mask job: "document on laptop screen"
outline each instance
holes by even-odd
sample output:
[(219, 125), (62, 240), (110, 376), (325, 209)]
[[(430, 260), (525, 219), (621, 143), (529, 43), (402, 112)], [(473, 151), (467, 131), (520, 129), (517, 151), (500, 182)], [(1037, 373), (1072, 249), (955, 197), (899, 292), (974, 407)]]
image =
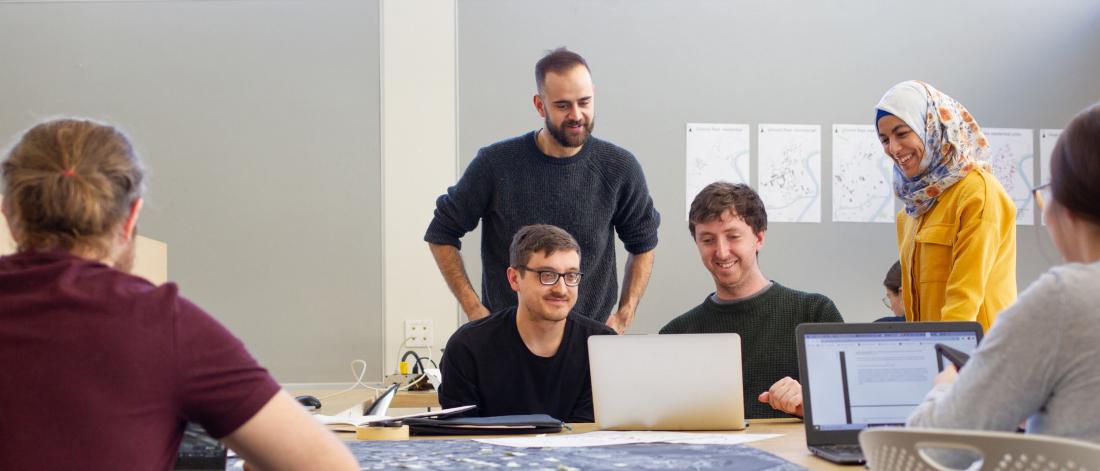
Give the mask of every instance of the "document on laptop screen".
[(809, 388), (811, 396), (813, 425), (816, 430), (854, 430), (876, 425), (901, 425), (932, 387), (932, 380), (942, 369), (934, 348), (935, 343), (942, 343), (970, 354), (978, 347), (975, 332), (894, 332), (889, 333), (849, 333), (805, 334), (805, 345)]

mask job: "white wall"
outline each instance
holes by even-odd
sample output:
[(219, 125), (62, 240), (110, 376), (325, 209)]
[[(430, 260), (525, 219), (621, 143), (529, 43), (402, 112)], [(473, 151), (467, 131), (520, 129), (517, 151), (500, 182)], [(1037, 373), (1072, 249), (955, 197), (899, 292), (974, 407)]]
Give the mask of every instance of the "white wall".
[(456, 180), (456, 99), (455, 0), (383, 0), (382, 5), (382, 132), (385, 269), (385, 371), (393, 370), (397, 362), (396, 355), (404, 337), (404, 319), (433, 320), (435, 338), (432, 356), (438, 360), (439, 350), (457, 325), (458, 307), (440, 275), (423, 237), (434, 210), (435, 199)]

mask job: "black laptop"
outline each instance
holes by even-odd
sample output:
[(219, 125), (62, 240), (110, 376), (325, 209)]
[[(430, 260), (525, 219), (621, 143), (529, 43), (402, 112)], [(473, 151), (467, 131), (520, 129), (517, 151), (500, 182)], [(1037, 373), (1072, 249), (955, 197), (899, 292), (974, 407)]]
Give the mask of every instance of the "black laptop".
[(939, 342), (969, 354), (975, 350), (982, 335), (981, 325), (975, 322), (921, 322), (917, 323), (807, 323), (797, 326), (796, 332), (807, 445), (812, 453), (833, 462), (845, 464), (860, 464), (866, 462), (857, 440), (859, 432), (868, 427), (903, 426), (908, 416), (932, 387), (932, 379), (943, 369), (943, 361), (937, 356), (935, 345)]

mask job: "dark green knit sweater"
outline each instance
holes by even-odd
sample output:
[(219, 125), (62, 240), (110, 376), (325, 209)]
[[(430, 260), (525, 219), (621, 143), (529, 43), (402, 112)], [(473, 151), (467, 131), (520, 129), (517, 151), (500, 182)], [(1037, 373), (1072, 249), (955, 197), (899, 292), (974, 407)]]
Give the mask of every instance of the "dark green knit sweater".
[[(786, 376), (798, 379), (799, 375), (794, 331), (797, 325), (804, 322), (844, 322), (832, 301), (824, 295), (797, 291), (775, 283), (769, 289), (755, 297), (729, 304), (717, 304), (708, 295), (702, 304), (671, 321), (660, 330), (660, 334), (703, 333), (736, 333), (741, 336), (742, 350), (744, 397), (747, 418), (761, 418), (784, 417), (788, 415), (756, 400), (759, 394), (769, 389), (772, 384)], [(696, 361), (720, 361), (723, 359), (692, 359)]]

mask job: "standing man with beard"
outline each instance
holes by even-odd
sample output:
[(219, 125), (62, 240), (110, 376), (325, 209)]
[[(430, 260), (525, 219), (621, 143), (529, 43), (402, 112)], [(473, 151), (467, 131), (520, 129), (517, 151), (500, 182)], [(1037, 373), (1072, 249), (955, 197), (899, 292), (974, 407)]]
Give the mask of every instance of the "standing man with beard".
[(577, 314), (573, 309), (581, 281), (589, 279), (581, 270), (581, 249), (571, 235), (558, 227), (547, 225), (534, 225), (520, 228), (509, 247), (510, 266), (506, 270), (506, 280), (519, 304), (462, 326), (450, 338), (444, 351), (441, 367), (443, 379), (439, 392), (440, 404), (446, 408), (472, 404), (478, 407), (471, 413), (481, 416), (547, 414), (567, 422), (590, 422), (594, 420), (587, 340), (590, 335), (615, 334), (608, 326)]
[[(575, 312), (606, 324), (621, 334), (630, 324), (650, 277), (660, 217), (652, 202), (641, 167), (631, 152), (590, 135), (594, 125), (594, 88), (588, 65), (580, 55), (561, 47), (544, 56), (535, 66), (537, 93), (533, 98), (534, 107), (546, 123), (541, 129), (482, 148), (459, 181), (437, 200), (437, 207), (425, 238), (446, 282), (471, 321), (518, 303), (507, 282), (508, 244), (519, 228), (533, 224), (553, 224), (575, 236), (584, 255), (585, 288), (580, 292)], [(483, 265), (482, 294), (480, 300), (465, 271), (460, 254), (462, 237), (482, 222), (481, 256)], [(629, 253), (621, 295), (618, 291), (614, 236), (616, 232)], [(618, 310), (610, 312), (618, 299)]]

